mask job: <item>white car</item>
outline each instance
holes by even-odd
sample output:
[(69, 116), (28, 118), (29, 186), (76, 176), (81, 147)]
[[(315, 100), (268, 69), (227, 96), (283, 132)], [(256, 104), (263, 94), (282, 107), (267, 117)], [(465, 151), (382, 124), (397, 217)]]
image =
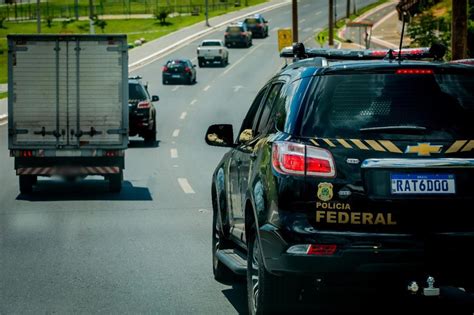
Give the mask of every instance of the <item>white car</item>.
[(212, 39), (208, 40), (203, 40), (197, 49), (198, 63), (199, 67), (203, 67), (210, 63), (219, 62), (221, 66), (226, 66), (229, 61), (229, 53), (222, 40), (217, 40)]

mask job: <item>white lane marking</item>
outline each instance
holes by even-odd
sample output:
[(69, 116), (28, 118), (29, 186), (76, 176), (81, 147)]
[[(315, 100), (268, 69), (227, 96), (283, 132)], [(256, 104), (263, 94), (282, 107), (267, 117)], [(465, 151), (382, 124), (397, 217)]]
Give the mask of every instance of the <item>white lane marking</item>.
[(315, 32), (316, 33), (321, 31), (321, 28), (316, 28), (312, 30), (314, 31), (312, 32)]
[(171, 142), (172, 144), (176, 144), (176, 142), (174, 141)]
[(239, 86), (234, 86), (234, 92), (238, 92), (239, 90), (243, 88), (243, 86), (237, 85)]
[(372, 31), (373, 30), (377, 28), (384, 22), (388, 19), (392, 17), (393, 15), (397, 14), (397, 11), (394, 11), (388, 14), (384, 17), (376, 22), (372, 27)]
[(178, 168), (180, 166), (176, 165), (173, 165), (174, 168)]
[(7, 121), (0, 123), (0, 127), (1, 126), (7, 125), (8, 121)]
[(177, 91), (180, 87), (181, 86), (175, 86), (172, 90), (173, 92)]
[(184, 193), (189, 194), (194, 194), (195, 192), (192, 188), (187, 179), (185, 178), (179, 178), (177, 179), (180, 186)]
[(271, 32), (277, 31), (279, 28), (277, 27), (275, 27), (271, 29)]
[[(302, 23), (306, 22), (306, 19), (302, 19), (301, 18), (300, 23)], [(305, 7), (304, 5), (303, 7)]]
[(202, 90), (205, 91), (210, 90), (208, 89), (212, 86), (208, 85)]
[(311, 27), (307, 27), (309, 28), (305, 28), (303, 31), (303, 32), (307, 32), (311, 31)]
[(310, 4), (306, 4), (301, 7), (304, 8), (311, 6), (310, 5)]
[(171, 158), (178, 158), (178, 153), (177, 149), (170, 149), (170, 152)]
[(197, 99), (193, 99), (190, 104), (190, 105), (194, 105), (197, 101)]
[(314, 14), (317, 16), (322, 13), (322, 11), (318, 11)]
[(263, 44), (261, 43), (251, 49), (244, 55), (235, 62), (222, 73), (221, 73), (220, 77), (221, 76), (225, 75), (235, 67), (252, 53), (259, 47)]
[(172, 136), (174, 137), (178, 137), (180, 132), (180, 130), (179, 129), (175, 129), (173, 132)]
[(187, 114), (187, 112), (183, 112), (180, 117), (181, 120), (184, 120), (186, 118)]

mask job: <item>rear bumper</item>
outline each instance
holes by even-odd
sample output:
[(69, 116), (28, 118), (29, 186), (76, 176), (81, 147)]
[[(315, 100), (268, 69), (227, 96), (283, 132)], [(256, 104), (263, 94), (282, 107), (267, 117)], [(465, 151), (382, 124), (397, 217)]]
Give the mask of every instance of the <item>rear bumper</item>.
[[(391, 274), (408, 278), (427, 273), (433, 276), (458, 281), (473, 279), (474, 269), (474, 259), (470, 257), (469, 250), (474, 241), (474, 234), (466, 235), (438, 235), (430, 239), (421, 240), (411, 236), (381, 235), (374, 234), (370, 236), (344, 235), (339, 236), (334, 234), (328, 235), (321, 233), (312, 237), (302, 234), (283, 232), (270, 225), (265, 225), (260, 230), (260, 238), (267, 270), (277, 274), (284, 273), (314, 276), (324, 275), (347, 274), (351, 276), (365, 274)], [(292, 246), (298, 244), (319, 244), (338, 244), (338, 248), (335, 254), (330, 256), (318, 256), (302, 254), (290, 254), (286, 251)], [(324, 242), (319, 241), (324, 238)]]
[(198, 61), (199, 60), (202, 62), (211, 62), (220, 61), (224, 58), (221, 56), (210, 56), (208, 57), (198, 57)]
[(230, 38), (225, 40), (225, 45), (245, 44), (250, 41), (245, 36), (244, 38)]

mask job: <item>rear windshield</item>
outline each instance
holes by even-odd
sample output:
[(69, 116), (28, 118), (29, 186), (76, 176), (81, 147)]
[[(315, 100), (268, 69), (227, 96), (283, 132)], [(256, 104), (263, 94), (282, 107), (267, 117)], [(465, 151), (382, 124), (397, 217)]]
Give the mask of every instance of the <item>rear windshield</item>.
[(203, 41), (202, 46), (221, 46), (220, 42), (216, 41), (210, 42), (212, 41), (207, 41), (209, 42), (204, 42)]
[(254, 25), (259, 23), (259, 21), (255, 18), (249, 18), (245, 20), (246, 23), (250, 25)]
[(227, 32), (234, 33), (240, 32), (242, 31), (241, 27), (237, 26), (232, 26), (234, 27), (229, 27), (227, 28)]
[(146, 93), (143, 87), (139, 84), (133, 83), (129, 83), (129, 99), (132, 100), (144, 100), (147, 98)]
[[(389, 138), (412, 137), (414, 133), (430, 139), (448, 139), (473, 136), (472, 118), (474, 106), (474, 77), (467, 75), (424, 75), (378, 74), (348, 74), (344, 75), (330, 75), (322, 76), (314, 85), (306, 107), (301, 127), (301, 135), (311, 137), (349, 137), (374, 138), (375, 130), (388, 126), (392, 131), (379, 132), (380, 137)], [(394, 127), (407, 126), (414, 129), (405, 128), (390, 128)]]
[(165, 65), (169, 68), (181, 68), (186, 66), (186, 61), (180, 60), (171, 60), (173, 61), (168, 61), (167, 65)]

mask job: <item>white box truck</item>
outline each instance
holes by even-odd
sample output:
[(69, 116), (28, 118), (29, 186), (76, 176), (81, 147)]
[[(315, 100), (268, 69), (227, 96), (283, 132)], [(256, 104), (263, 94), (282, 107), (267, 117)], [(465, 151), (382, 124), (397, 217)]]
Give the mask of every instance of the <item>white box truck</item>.
[(68, 179), (73, 179), (90, 175), (99, 175), (108, 180), (110, 192), (120, 192), (123, 180), (124, 152), (128, 145), (128, 56), (126, 35), (8, 35), (8, 54), (8, 142), (10, 154), (15, 160), (15, 169), (18, 176), (21, 193), (31, 193), (37, 181), (38, 176), (58, 176)]

